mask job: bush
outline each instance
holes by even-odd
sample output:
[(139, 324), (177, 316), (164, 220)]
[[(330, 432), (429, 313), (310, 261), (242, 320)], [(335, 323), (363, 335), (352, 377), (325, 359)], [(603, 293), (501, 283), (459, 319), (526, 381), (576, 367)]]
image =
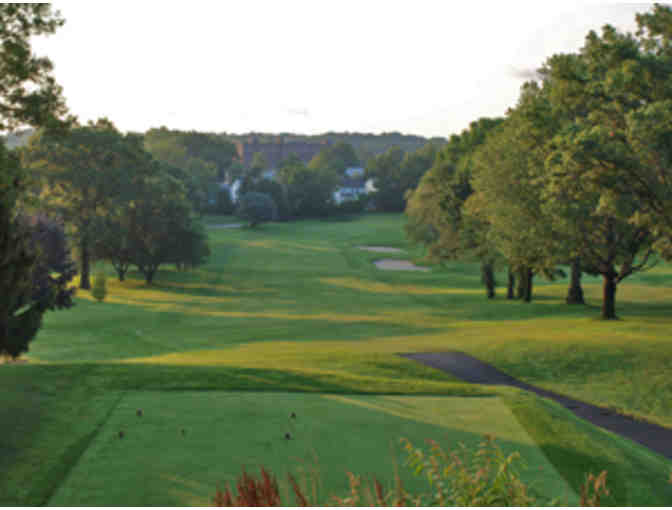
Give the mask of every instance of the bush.
[(273, 200), (276, 206), (277, 215), (274, 219), (282, 221), (286, 221), (290, 218), (291, 214), (287, 195), (282, 185), (278, 182), (266, 178), (262, 178), (252, 182), (252, 179), (247, 179), (244, 187), (241, 188), (242, 193), (254, 192), (269, 195)]
[(103, 302), (107, 294), (106, 281), (106, 273), (101, 269), (95, 273), (93, 287), (91, 291), (92, 296), (99, 302)]
[(238, 208), (236, 216), (247, 222), (249, 227), (252, 228), (264, 222), (274, 220), (277, 215), (277, 210), (276, 205), (272, 198), (267, 194), (255, 192), (247, 192), (240, 197)]
[(367, 195), (361, 195), (353, 200), (346, 200), (335, 206), (335, 212), (338, 214), (359, 214), (363, 213), (366, 209), (369, 199)]

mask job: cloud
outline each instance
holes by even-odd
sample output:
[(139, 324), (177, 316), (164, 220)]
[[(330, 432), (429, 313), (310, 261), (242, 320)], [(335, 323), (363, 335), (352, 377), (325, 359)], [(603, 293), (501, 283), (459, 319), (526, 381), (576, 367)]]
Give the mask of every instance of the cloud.
[(536, 69), (529, 68), (525, 69), (526, 68), (520, 68), (510, 67), (509, 74), (515, 78), (522, 79), (527, 81), (532, 80), (539, 80), (541, 77)]

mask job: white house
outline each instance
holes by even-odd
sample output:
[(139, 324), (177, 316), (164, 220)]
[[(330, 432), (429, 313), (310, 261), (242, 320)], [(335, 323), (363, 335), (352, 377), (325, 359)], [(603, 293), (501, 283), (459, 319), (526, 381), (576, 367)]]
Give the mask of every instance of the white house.
[[(333, 195), (335, 202), (338, 204), (348, 200), (354, 200), (363, 194), (368, 194), (376, 191), (372, 179), (364, 180), (364, 169), (361, 167), (349, 167), (344, 172), (345, 176), (337, 189)], [(242, 179), (236, 179), (233, 183), (229, 184), (225, 182), (219, 183), (220, 189), (228, 189), (230, 193), (231, 199), (235, 204), (237, 202)], [(267, 170), (262, 173), (262, 178), (273, 179), (277, 173), (273, 170)]]

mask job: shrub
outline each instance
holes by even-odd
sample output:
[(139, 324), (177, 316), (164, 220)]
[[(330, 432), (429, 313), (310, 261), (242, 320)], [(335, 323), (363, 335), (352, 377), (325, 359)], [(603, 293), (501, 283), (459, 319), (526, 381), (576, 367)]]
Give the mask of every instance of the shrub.
[(93, 287), (91, 291), (92, 296), (99, 302), (103, 302), (107, 294), (106, 281), (106, 276), (104, 271), (101, 269), (96, 272), (94, 279)]
[(247, 192), (240, 197), (238, 208), (236, 215), (243, 220), (247, 222), (249, 227), (253, 228), (263, 222), (275, 220), (277, 213), (276, 206), (272, 198), (267, 194), (255, 192)]

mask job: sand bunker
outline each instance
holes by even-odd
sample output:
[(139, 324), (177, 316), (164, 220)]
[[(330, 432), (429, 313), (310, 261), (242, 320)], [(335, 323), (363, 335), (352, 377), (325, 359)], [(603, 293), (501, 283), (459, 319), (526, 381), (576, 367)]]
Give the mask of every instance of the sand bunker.
[(391, 247), (375, 246), (357, 246), (357, 248), (364, 250), (373, 252), (390, 253), (398, 253), (403, 252), (403, 250), (396, 248)]
[(237, 223), (233, 224), (222, 224), (210, 225), (211, 228), (240, 228), (244, 225)]
[(408, 261), (391, 259), (382, 259), (374, 262), (376, 266), (380, 269), (387, 270), (395, 270), (418, 271), (423, 271), (425, 272), (430, 271), (430, 268), (425, 267), (417, 266), (412, 263)]

